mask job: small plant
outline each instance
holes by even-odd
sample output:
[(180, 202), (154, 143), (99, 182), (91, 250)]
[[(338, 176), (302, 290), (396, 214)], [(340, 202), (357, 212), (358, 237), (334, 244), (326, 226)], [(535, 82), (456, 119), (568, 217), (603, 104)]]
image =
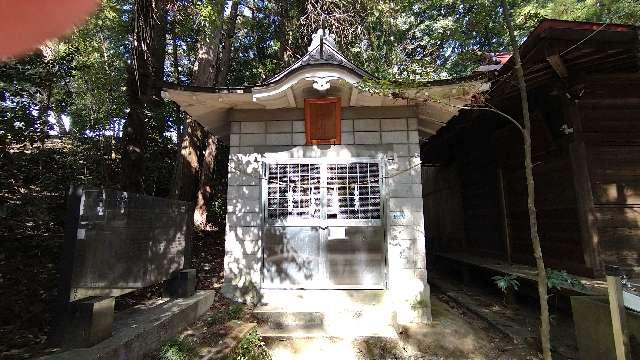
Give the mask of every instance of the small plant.
[(512, 275), (497, 276), (493, 276), (492, 279), (497, 286), (505, 295), (509, 289), (514, 289), (512, 290), (517, 291), (520, 284), (517, 279), (517, 275), (510, 274)]
[(262, 339), (255, 329), (247, 334), (240, 342), (226, 360), (271, 360), (271, 356)]
[(429, 306), (429, 300), (422, 295), (419, 296), (419, 297), (415, 299), (411, 306), (414, 310), (421, 309), (427, 309)]
[(561, 287), (570, 288), (581, 290), (585, 288), (584, 284), (576, 277), (568, 273), (564, 270), (559, 270), (547, 269), (546, 273), (547, 277), (547, 285), (549, 289), (560, 289)]
[(233, 304), (229, 306), (221, 309), (220, 311), (212, 315), (206, 320), (209, 325), (220, 325), (233, 320), (237, 320), (241, 318), (243, 314), (245, 308), (245, 304)]
[(183, 339), (179, 338), (174, 338), (162, 347), (158, 356), (157, 360), (188, 360), (195, 359), (198, 354), (195, 346), (189, 342)]

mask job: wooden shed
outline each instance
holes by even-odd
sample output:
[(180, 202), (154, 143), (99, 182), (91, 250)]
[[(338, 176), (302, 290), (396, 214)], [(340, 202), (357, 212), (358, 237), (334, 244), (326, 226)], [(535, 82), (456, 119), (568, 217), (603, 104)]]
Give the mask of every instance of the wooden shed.
[[(533, 156), (537, 214), (543, 254), (547, 266), (580, 275), (600, 277), (606, 264), (621, 265), (640, 277), (640, 31), (636, 26), (551, 20), (543, 20), (530, 34), (520, 48), (528, 91), (532, 121)], [(495, 260), (519, 264), (533, 264), (526, 199), (527, 195), (524, 175), (522, 138), (516, 127), (494, 112), (481, 109), (463, 110), (422, 145), (424, 197), (427, 244), (437, 256), (483, 262)], [(495, 73), (490, 90), (480, 95), (492, 106), (518, 119), (522, 119), (518, 87), (513, 70), (513, 61), (509, 60)]]

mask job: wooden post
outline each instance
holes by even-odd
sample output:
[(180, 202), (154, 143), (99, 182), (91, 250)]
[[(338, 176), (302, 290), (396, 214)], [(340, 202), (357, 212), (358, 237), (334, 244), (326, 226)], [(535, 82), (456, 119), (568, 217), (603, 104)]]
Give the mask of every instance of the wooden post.
[(500, 208), (502, 215), (504, 236), (506, 257), (508, 264), (511, 265), (512, 263), (511, 249), (510, 238), (510, 231), (508, 211), (506, 201), (505, 187), (502, 168), (498, 168), (497, 172), (498, 180)]
[(607, 266), (607, 277), (606, 275), (608, 289), (609, 303), (611, 315), (614, 340), (616, 355), (616, 360), (624, 360), (631, 359), (630, 354), (629, 342), (625, 332), (625, 310), (623, 298), (623, 292), (619, 268), (611, 266)]

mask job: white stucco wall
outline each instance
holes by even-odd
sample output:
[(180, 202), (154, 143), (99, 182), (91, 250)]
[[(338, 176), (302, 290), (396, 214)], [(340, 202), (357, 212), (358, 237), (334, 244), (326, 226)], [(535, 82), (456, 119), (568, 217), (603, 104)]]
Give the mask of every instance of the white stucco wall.
[(390, 116), (388, 109), (384, 112), (385, 118), (376, 118), (376, 108), (361, 113), (370, 117), (342, 117), (342, 145), (305, 146), (304, 122), (302, 117), (293, 119), (289, 115), (282, 120), (270, 120), (270, 111), (275, 115), (280, 113), (271, 110), (264, 110), (259, 121), (254, 118), (237, 118), (231, 123), (227, 222), (225, 251), (225, 281), (223, 292), (226, 296), (243, 301), (258, 301), (260, 297), (262, 242), (260, 234), (262, 217), (261, 212), (261, 174), (262, 162), (268, 158), (334, 157), (384, 157), (386, 166), (383, 202), (387, 198), (385, 217), (388, 273), (387, 287), (393, 297), (398, 323), (423, 322), (430, 320), (430, 311), (421, 311), (414, 306), (418, 299), (430, 299), (425, 266), (426, 262), (421, 177), (417, 120), (406, 108), (398, 112), (398, 117)]

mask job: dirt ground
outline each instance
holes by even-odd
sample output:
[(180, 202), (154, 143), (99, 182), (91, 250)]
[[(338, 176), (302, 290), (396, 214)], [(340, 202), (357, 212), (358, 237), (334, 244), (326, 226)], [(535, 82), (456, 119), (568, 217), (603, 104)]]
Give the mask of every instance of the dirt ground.
[(403, 329), (398, 339), (378, 338), (374, 337), (362, 338), (270, 338), (264, 339), (274, 360), (313, 359), (395, 360), (440, 359), (540, 359), (539, 355), (522, 343), (516, 343), (512, 338), (506, 338), (498, 331), (490, 327), (486, 323), (452, 304), (447, 304), (444, 296), (436, 293), (432, 295), (432, 309), (433, 321), (430, 325)]

